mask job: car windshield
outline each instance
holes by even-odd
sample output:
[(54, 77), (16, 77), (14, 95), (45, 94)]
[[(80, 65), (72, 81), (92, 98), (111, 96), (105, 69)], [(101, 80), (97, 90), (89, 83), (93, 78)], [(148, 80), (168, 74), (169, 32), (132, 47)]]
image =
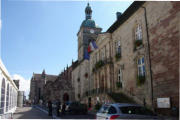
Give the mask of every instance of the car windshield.
[(105, 105), (103, 106), (102, 106), (100, 110), (97, 112), (102, 113), (107, 113), (108, 111), (109, 106)]
[(120, 111), (124, 114), (132, 114), (145, 115), (154, 115), (152, 111), (149, 110), (144, 107), (136, 106), (129, 106), (127, 107), (119, 107)]

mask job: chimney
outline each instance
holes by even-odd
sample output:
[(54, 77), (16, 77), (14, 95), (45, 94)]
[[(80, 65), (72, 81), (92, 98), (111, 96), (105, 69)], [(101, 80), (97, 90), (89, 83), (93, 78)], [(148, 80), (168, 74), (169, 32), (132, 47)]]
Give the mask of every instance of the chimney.
[(122, 14), (121, 12), (116, 12), (117, 21), (119, 19)]

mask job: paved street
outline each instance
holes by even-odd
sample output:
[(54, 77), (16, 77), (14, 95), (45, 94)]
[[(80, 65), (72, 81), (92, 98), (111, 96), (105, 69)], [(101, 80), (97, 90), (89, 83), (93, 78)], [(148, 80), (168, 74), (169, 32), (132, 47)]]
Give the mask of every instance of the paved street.
[[(43, 112), (43, 111), (37, 108), (33, 107), (24, 107), (22, 108), (17, 108), (17, 109), (13, 116), (14, 119), (53, 119), (52, 117), (48, 116), (47, 112)], [(92, 115), (86, 114), (88, 115), (64, 115), (62, 116), (61, 114), (60, 118), (65, 119), (94, 119), (95, 117), (96, 116)]]
[(17, 108), (17, 109), (14, 115), (13, 116), (14, 119), (52, 119), (52, 117), (48, 116), (49, 115), (35, 108), (31, 107), (24, 107), (22, 108)]

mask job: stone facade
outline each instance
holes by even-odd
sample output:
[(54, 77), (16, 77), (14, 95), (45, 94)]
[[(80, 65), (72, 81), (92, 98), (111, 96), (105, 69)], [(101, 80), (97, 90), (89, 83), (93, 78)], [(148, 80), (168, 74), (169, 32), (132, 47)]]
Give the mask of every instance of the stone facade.
[(68, 65), (65, 70), (58, 75), (49, 75), (45, 73), (45, 70), (43, 70), (42, 74), (33, 74), (33, 76), (31, 80), (30, 96), (30, 100), (35, 104), (38, 104), (40, 100), (43, 100), (44, 103), (48, 102), (48, 100), (54, 101), (58, 100), (62, 102), (73, 101), (74, 101), (74, 91), (72, 85), (72, 66), (68, 67)]
[(44, 98), (43, 99), (44, 95), (43, 97), (44, 93), (44, 87), (46, 84), (47, 83), (51, 81), (52, 82), (56, 80), (57, 78), (57, 76), (55, 75), (49, 75), (45, 73), (45, 70), (43, 70), (42, 74), (37, 74), (33, 73), (33, 75), (31, 79), (30, 90), (30, 96), (29, 96), (31, 101), (35, 104), (39, 103), (40, 98), (42, 101)]
[(47, 82), (45, 86), (44, 87), (44, 93), (45, 101), (47, 102), (49, 100), (54, 101), (59, 100), (63, 102), (72, 101), (74, 101), (74, 91), (72, 87), (72, 78), (71, 80), (72, 76), (72, 66), (68, 67), (68, 65), (65, 71), (58, 75), (58, 76), (56, 80), (55, 81), (51, 81)]
[(153, 91), (153, 95), (154, 107), (157, 108), (157, 98), (163, 98), (167, 97), (170, 98), (171, 106), (169, 109), (157, 109), (158, 112), (164, 113), (165, 110), (168, 115), (172, 113), (172, 109), (175, 108), (179, 109), (179, 71), (178, 73), (179, 67), (179, 51), (180, 29), (180, 2), (160, 2), (152, 3), (154, 2), (149, 2), (144, 5), (146, 7), (147, 11), (147, 16), (149, 32), (150, 50), (150, 55), (152, 66)]
[(88, 61), (85, 57), (86, 51), (87, 53), (88, 46), (91, 41), (96, 41), (98, 34), (102, 32), (101, 31), (102, 29), (96, 25), (94, 20), (91, 19), (91, 16), (92, 12), (91, 8), (88, 4), (85, 10), (86, 18), (82, 23), (79, 31), (77, 35), (78, 37), (78, 60), (76, 64), (78, 64), (73, 67), (72, 76), (72, 83), (75, 91), (75, 100), (79, 100), (83, 102), (86, 102), (86, 99), (83, 99), (88, 96), (90, 89), (90, 72), (89, 59)]
[[(113, 25), (104, 33), (99, 33), (97, 39), (95, 39), (98, 48), (90, 54), (90, 60), (83, 62), (78, 61), (78, 65), (73, 70), (72, 74), (76, 100), (86, 99), (88, 103), (90, 98), (94, 105), (98, 100), (98, 96), (101, 100), (102, 95), (109, 96), (105, 93), (112, 92), (122, 92), (133, 99), (138, 103), (146, 106), (158, 111), (160, 113), (170, 115), (174, 110), (179, 108), (179, 77), (178, 68), (179, 64), (178, 60), (179, 56), (179, 47), (180, 25), (179, 21), (180, 17), (180, 2), (153, 2), (149, 1), (145, 2), (139, 2), (135, 1), (121, 16), (119, 16)], [(161, 109), (157, 107), (157, 98), (170, 98), (170, 108)], [(108, 97), (104, 97), (102, 102), (107, 102), (111, 99)], [(83, 78), (84, 73), (88, 72), (86, 78), (88, 79)], [(84, 92), (88, 93), (84, 96), (81, 96)], [(81, 99), (78, 98), (78, 94), (80, 94)], [(78, 56), (82, 53), (78, 52)]]

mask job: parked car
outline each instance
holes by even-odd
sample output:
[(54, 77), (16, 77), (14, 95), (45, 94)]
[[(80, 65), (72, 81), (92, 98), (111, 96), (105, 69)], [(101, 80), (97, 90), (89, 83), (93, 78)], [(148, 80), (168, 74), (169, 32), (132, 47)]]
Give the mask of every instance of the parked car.
[(159, 119), (158, 116), (157, 116), (151, 111), (142, 106), (136, 104), (122, 103), (117, 103), (113, 104), (104, 104), (97, 113), (96, 116), (97, 119)]
[(73, 102), (71, 103), (70, 103), (67, 109), (67, 113), (70, 114), (87, 114), (87, 110), (88, 112), (87, 107), (87, 106), (88, 105), (77, 102)]

